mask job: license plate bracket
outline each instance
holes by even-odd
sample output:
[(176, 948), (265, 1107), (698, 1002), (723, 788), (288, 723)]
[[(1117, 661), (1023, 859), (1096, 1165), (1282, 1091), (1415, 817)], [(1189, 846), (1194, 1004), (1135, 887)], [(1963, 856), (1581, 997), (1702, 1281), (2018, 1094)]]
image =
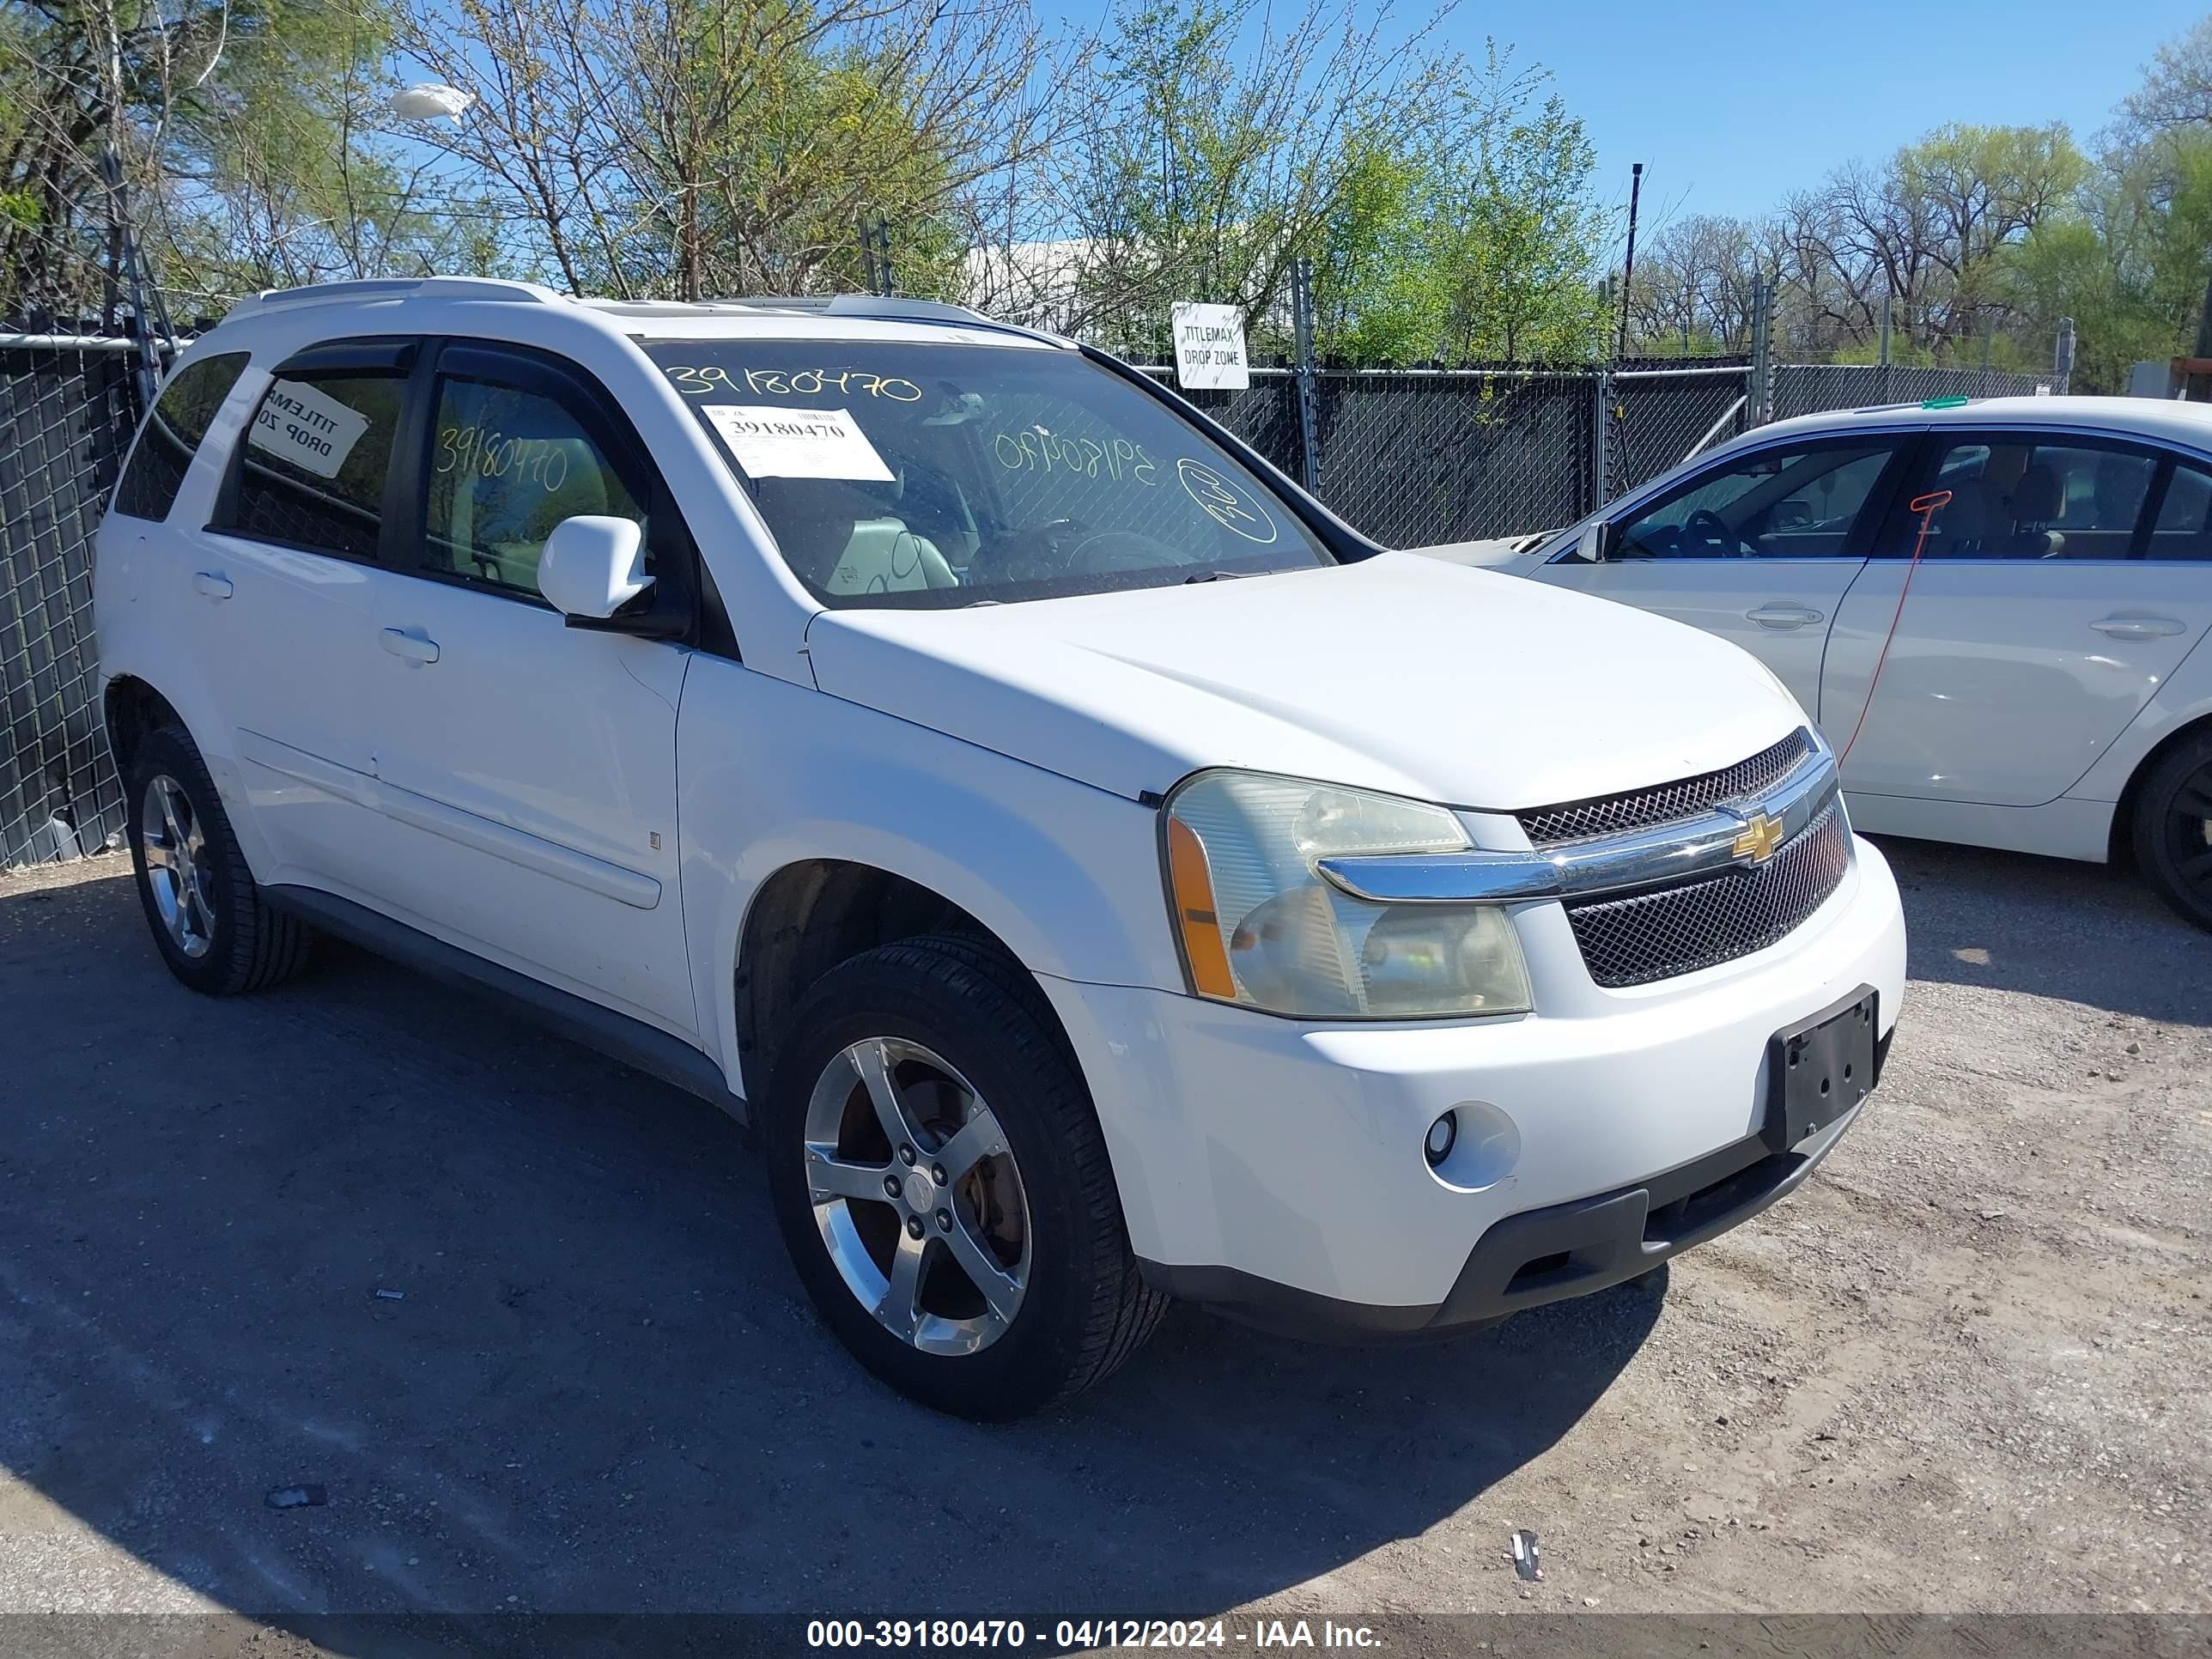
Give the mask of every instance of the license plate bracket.
[(1774, 1034), (1768, 1045), (1768, 1091), (1762, 1137), (1771, 1152), (1783, 1152), (1844, 1116), (1868, 1096), (1875, 1085), (1879, 994), (1871, 986), (1863, 986), (1837, 1003)]

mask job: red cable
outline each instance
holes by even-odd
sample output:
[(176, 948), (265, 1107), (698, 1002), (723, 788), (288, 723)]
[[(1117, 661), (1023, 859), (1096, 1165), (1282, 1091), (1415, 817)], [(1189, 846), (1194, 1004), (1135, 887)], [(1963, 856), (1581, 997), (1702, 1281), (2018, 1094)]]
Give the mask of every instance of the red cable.
[(1896, 633), (1905, 604), (1932, 525), (1934, 514), (1954, 498), (1952, 490), (1936, 490), (1913, 498), (1908, 504), (1908, 511), (1921, 515), (1921, 526), (1887, 634), (1871, 677), (1867, 693), (1850, 737), (1838, 757), (1838, 768), (1839, 773), (1863, 728)]

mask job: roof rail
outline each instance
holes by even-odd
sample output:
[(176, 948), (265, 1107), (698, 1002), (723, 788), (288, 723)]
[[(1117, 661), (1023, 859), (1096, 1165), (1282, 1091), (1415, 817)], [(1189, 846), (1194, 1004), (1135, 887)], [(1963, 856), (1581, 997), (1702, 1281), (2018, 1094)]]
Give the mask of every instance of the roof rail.
[(228, 313), (225, 320), (299, 306), (395, 299), (416, 295), (432, 295), (453, 299), (546, 303), (566, 302), (553, 291), (536, 283), (495, 278), (434, 276), (418, 278), (355, 280), (264, 291), (242, 300)]

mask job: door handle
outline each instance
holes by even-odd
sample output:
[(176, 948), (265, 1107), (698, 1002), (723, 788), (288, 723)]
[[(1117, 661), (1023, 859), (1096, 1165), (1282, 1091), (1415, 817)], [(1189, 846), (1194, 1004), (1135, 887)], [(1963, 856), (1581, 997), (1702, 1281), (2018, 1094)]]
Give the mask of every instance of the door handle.
[(415, 663), (434, 664), (440, 659), (440, 647), (434, 641), (394, 628), (386, 628), (381, 630), (381, 645), (387, 653)]
[(216, 574), (203, 571), (195, 574), (192, 583), (194, 591), (210, 600), (219, 602), (228, 599), (233, 594), (234, 587), (230, 580)]
[(2092, 628), (2115, 639), (2141, 641), (2176, 635), (2185, 631), (2185, 623), (2174, 618), (2155, 616), (2115, 615), (2090, 623)]
[(1746, 613), (1747, 617), (1763, 627), (1776, 629), (1790, 629), (1820, 623), (1825, 620), (1825, 612), (1802, 605), (1776, 604), (1753, 610)]

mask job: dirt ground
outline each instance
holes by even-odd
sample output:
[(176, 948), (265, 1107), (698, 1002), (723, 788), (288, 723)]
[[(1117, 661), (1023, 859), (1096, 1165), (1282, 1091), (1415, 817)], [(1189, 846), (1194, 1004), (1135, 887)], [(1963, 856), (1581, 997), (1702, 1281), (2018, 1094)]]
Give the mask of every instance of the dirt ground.
[[(1453, 1345), (1384, 1352), (1299, 1347), (1177, 1310), (1153, 1345), (1107, 1387), (1060, 1416), (999, 1430), (950, 1423), (901, 1402), (850, 1364), (812, 1318), (773, 1233), (758, 1165), (732, 1124), (687, 1097), (539, 1033), (506, 1012), (344, 949), (283, 992), (217, 1004), (174, 986), (146, 939), (125, 864), (0, 878), (0, 1613), (229, 1608), (264, 1617), (388, 1609), (1012, 1613), (2212, 1610), (2212, 939), (2175, 921), (2122, 874), (2039, 860), (1893, 842), (1912, 927), (1911, 996), (1884, 1085), (1859, 1127), (1799, 1195), (1674, 1265), (1665, 1283), (1542, 1310)], [(1515, 1528), (1541, 1534), (1546, 1579), (1523, 1585), (1501, 1556)], [(323, 1504), (273, 1510), (267, 1493), (319, 1486)]]

